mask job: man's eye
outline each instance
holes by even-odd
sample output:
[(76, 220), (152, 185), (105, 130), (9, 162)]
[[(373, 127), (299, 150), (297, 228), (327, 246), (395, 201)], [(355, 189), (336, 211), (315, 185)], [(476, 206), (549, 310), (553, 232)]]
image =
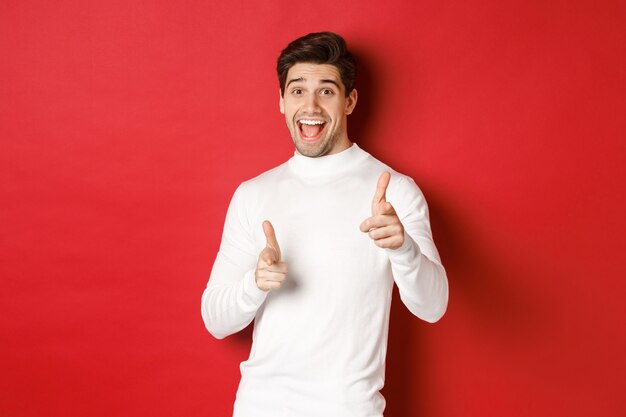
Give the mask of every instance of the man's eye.
[(324, 89), (319, 92), (323, 95), (329, 95), (333, 94), (333, 91), (330, 89)]
[(302, 90), (300, 89), (295, 89), (291, 91), (293, 92), (291, 93), (298, 95), (302, 94)]

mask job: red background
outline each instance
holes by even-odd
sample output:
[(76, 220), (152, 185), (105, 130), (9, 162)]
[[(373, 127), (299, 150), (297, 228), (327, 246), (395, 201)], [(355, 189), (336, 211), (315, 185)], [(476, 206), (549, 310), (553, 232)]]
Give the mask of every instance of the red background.
[(291, 39), (312, 31), (333, 30), (344, 35), (362, 62), (357, 111), (349, 120), (351, 138), (377, 157), (415, 178), (429, 200), (434, 234), (450, 279), (450, 304), (446, 316), (434, 326), (416, 320), (396, 301), (393, 309), (387, 372), (387, 416), (625, 416), (625, 338), (624, 181), (626, 15), (623, 2), (593, 1), (324, 1), (301, 3), (275, 0), (243, 2), (178, 1), (6, 0), (0, 4), (0, 219), (0, 327), (0, 416), (228, 416), (239, 378), (238, 363), (248, 355), (250, 332), (216, 341), (203, 329), (199, 301), (218, 247), (227, 204), (237, 184), (287, 159), (294, 150), (278, 108), (278, 86), (274, 71), (276, 55)]

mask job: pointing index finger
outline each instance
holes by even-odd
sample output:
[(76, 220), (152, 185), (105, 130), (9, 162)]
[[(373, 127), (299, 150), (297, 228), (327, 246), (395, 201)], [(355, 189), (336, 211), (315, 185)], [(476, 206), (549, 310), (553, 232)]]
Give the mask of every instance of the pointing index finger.
[(267, 246), (276, 251), (277, 257), (279, 261), (281, 256), (280, 248), (276, 238), (275, 231), (272, 225), (269, 221), (265, 220), (262, 225), (264, 233), (266, 237), (266, 242)]
[(386, 201), (386, 191), (390, 181), (391, 176), (389, 172), (385, 171), (379, 176), (378, 180), (375, 194), (373, 200), (373, 205), (378, 205), (376, 204), (382, 203)]

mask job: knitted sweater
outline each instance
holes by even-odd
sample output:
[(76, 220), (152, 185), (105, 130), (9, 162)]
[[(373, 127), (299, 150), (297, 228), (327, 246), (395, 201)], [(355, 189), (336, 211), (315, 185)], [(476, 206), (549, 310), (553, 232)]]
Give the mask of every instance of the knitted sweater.
[[(254, 319), (253, 342), (249, 358), (241, 364), (241, 378), (234, 409), (234, 417), (277, 417), (281, 416), (314, 417), (381, 417), (386, 403), (379, 391), (383, 387), (389, 316), (393, 284), (397, 284), (402, 301), (415, 316), (433, 323), (445, 313), (448, 297), (447, 278), (432, 238), (426, 201), (412, 179), (396, 172), (353, 144), (351, 148), (339, 153), (311, 159), (297, 153), (285, 163), (238, 186), (227, 213), (221, 245), (202, 302), (202, 316), (208, 330), (219, 339), (243, 329)], [(393, 173), (386, 198), (394, 207), (405, 229), (405, 243), (396, 250), (379, 248), (358, 226), (371, 215), (371, 203), (379, 174), (386, 170)], [(284, 261), (289, 267), (286, 281), (280, 289), (267, 292), (258, 289), (255, 282), (255, 269), (258, 257), (266, 242), (262, 227), (263, 219), (273, 223)]]

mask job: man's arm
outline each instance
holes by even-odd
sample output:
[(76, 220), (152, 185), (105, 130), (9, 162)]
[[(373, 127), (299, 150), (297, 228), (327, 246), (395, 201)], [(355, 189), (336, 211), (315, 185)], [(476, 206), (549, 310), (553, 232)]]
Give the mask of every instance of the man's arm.
[(259, 308), (265, 300), (269, 290), (279, 288), (286, 277), (287, 264), (280, 261), (280, 249), (271, 223), (266, 221), (262, 224), (267, 241), (266, 246), (257, 257), (245, 207), (242, 200), (242, 186), (240, 186), (234, 195), (227, 213), (220, 249), (216, 258), (208, 284), (203, 294), (201, 305), (202, 316), (207, 329), (214, 337), (221, 339), (246, 327), (254, 318)]
[(361, 223), (361, 231), (367, 232), (377, 246), (385, 249), (389, 257), (394, 278), (403, 302), (412, 313), (423, 320), (433, 323), (442, 317), (447, 307), (448, 297), (448, 284), (446, 274), (433, 241), (429, 222), (427, 205), (422, 193), (412, 180), (400, 176), (397, 180), (391, 196), (398, 210), (385, 198), (391, 175), (385, 172), (380, 176), (372, 204), (372, 216)]

